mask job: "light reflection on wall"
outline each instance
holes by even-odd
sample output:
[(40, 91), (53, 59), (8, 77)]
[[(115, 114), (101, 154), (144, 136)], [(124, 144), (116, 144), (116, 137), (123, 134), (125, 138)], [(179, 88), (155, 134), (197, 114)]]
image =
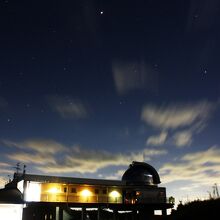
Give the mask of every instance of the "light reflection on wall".
[(28, 182), (27, 184), (25, 199), (27, 201), (33, 201), (38, 202), (40, 201), (41, 193), (41, 185), (40, 183), (32, 182)]

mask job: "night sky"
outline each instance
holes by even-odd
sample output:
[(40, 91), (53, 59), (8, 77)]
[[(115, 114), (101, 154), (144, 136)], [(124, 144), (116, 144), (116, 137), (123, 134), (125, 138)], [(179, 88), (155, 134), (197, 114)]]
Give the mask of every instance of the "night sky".
[(135, 1), (127, 0), (28, 0), (0, 0), (0, 172), (1, 183), (4, 184), (9, 175), (13, 175), (13, 167), (18, 162), (27, 164), (27, 173), (94, 178), (119, 179), (132, 161), (145, 161), (155, 167), (159, 172), (163, 186), (167, 187), (168, 195), (172, 195), (181, 200), (208, 197), (207, 191), (211, 191), (214, 183), (220, 184), (220, 137), (219, 133), (220, 123), (220, 0), (139, 0)]

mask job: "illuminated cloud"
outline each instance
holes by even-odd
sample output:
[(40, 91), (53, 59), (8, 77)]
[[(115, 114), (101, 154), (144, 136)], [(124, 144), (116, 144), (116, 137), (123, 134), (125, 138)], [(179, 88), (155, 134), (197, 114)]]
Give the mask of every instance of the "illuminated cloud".
[[(0, 162), (0, 175), (1, 173), (0, 178), (0, 188), (3, 188), (5, 184), (8, 180), (9, 175), (12, 174), (13, 174), (13, 169), (11, 168), (13, 168), (10, 164), (6, 163)], [(7, 175), (7, 179), (6, 176), (3, 175)]]
[(114, 166), (126, 166), (132, 162), (130, 161), (150, 161), (154, 157), (164, 155), (168, 152), (166, 150), (146, 149), (138, 150), (130, 152), (120, 153), (115, 152), (115, 153), (110, 152), (101, 150), (96, 150), (86, 149), (79, 146), (69, 147), (63, 145), (55, 141), (49, 140), (28, 140), (21, 142), (5, 141), (1, 142), (8, 146), (13, 147), (19, 150), (23, 150), (5, 155), (11, 160), (16, 161), (21, 161), (27, 165), (30, 164), (35, 166), (35, 168), (45, 173), (68, 173), (72, 172), (81, 173), (94, 173), (103, 168)]
[(129, 62), (114, 62), (112, 66), (113, 76), (115, 84), (116, 89), (119, 95), (124, 95), (133, 90), (147, 89), (153, 92), (155, 92), (157, 85), (157, 73), (149, 66), (143, 61), (133, 61)]
[(8, 180), (6, 177), (2, 176), (0, 176), (0, 188), (4, 188), (5, 185)]
[(48, 96), (47, 98), (52, 109), (59, 114), (62, 118), (67, 119), (82, 119), (88, 117), (88, 111), (86, 107), (80, 100), (76, 100), (69, 97), (55, 96)]
[(165, 164), (160, 168), (159, 172), (161, 176), (163, 183), (170, 183), (178, 181), (185, 181), (185, 187), (189, 187), (193, 185), (197, 184), (198, 187), (205, 186), (211, 186), (215, 183), (219, 183), (220, 169), (220, 151), (219, 147), (215, 146), (206, 150), (187, 154), (181, 157), (178, 161), (178, 163), (169, 163)]
[(56, 164), (56, 160), (55, 157), (49, 154), (37, 153), (30, 153), (22, 152), (18, 153), (12, 153), (7, 155), (8, 158), (15, 161), (22, 161), (22, 163), (31, 164), (43, 165), (50, 164)]
[(159, 146), (164, 144), (167, 138), (168, 134), (168, 132), (164, 131), (162, 131), (159, 135), (151, 136), (148, 138), (146, 144), (147, 142), (147, 145), (155, 146)]
[(110, 180), (116, 180), (121, 179), (125, 171), (123, 168), (122, 170), (118, 170), (118, 171), (112, 174), (108, 175), (99, 175), (100, 178)]
[(3, 174), (3, 173), (8, 174), (13, 172), (12, 167), (10, 164), (0, 162), (0, 173)]
[(141, 119), (151, 126), (161, 129), (177, 129), (177, 128), (189, 126), (195, 123), (199, 123), (204, 124), (210, 115), (211, 112), (215, 106), (214, 104), (206, 101), (201, 102), (188, 104), (175, 104), (164, 106), (159, 107), (154, 105), (147, 105), (143, 108), (141, 116)]
[(58, 162), (56, 165), (52, 164), (48, 164), (47, 166), (41, 167), (37, 167), (40, 171), (50, 173), (68, 173), (72, 172), (81, 173), (94, 173), (103, 168), (111, 166), (122, 166), (122, 165), (126, 166), (132, 162), (130, 161), (144, 161), (142, 160), (149, 161), (152, 157), (166, 154), (167, 152), (164, 150), (152, 150), (146, 149), (139, 151), (127, 153), (115, 153), (115, 154), (105, 151), (99, 151), (83, 149), (80, 147), (74, 147), (71, 154), (66, 155), (63, 160)]
[(31, 139), (21, 142), (16, 142), (8, 140), (3, 140), (2, 143), (7, 146), (11, 147), (15, 147), (21, 149), (27, 150), (31, 150), (35, 151), (39, 153), (46, 154), (55, 154), (59, 152), (67, 151), (68, 149), (63, 145), (59, 143), (52, 140), (36, 139)]
[(192, 142), (192, 132), (188, 130), (184, 131), (182, 131), (175, 133), (173, 137), (174, 145), (178, 147), (182, 147), (190, 145)]

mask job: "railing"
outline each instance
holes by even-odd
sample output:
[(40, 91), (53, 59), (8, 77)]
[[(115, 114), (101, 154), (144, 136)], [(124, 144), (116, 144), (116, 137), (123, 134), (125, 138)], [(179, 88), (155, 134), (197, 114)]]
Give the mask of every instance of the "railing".
[(122, 197), (117, 197), (99, 196), (79, 196), (69, 195), (45, 194), (41, 194), (41, 201), (44, 202), (60, 202), (85, 203), (120, 203), (118, 204), (122, 203)]

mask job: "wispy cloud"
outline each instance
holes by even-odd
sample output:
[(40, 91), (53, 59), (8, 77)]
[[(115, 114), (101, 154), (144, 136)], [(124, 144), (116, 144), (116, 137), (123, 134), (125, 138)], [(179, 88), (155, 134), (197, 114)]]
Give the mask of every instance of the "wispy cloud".
[[(112, 166), (126, 166), (132, 162), (130, 161), (144, 161), (142, 160), (149, 161), (153, 157), (166, 154), (167, 152), (164, 150), (150, 150), (146, 149), (139, 151), (123, 153), (112, 153), (105, 151), (99, 151), (84, 149), (80, 147), (75, 147), (72, 149), (72, 153), (64, 157), (63, 160), (58, 162), (56, 166), (47, 164), (46, 171), (50, 173), (68, 173), (72, 172), (85, 173), (94, 173), (101, 169)], [(44, 172), (46, 167), (39, 167), (37, 168), (43, 172)]]
[(88, 117), (88, 110), (86, 106), (80, 100), (74, 99), (70, 97), (54, 96), (48, 96), (47, 98), (52, 109), (59, 114), (62, 118), (67, 119), (82, 119)]
[(100, 178), (105, 179), (109, 179), (107, 180), (112, 179), (112, 180), (116, 179), (114, 180), (121, 179), (125, 171), (123, 168), (122, 170), (118, 170), (118, 171), (109, 175), (103, 174), (105, 175), (99, 175)]
[(165, 164), (161, 167), (159, 171), (161, 178), (164, 183), (169, 183), (177, 181), (187, 181), (188, 186), (195, 183), (199, 186), (211, 186), (215, 183), (219, 183), (220, 169), (220, 149), (217, 145), (206, 150), (187, 154), (178, 159), (178, 163), (169, 163)]
[(0, 176), (0, 188), (3, 188), (5, 185), (7, 181), (6, 177)]
[(201, 101), (203, 102), (184, 104), (185, 103), (179, 104), (173, 104), (159, 107), (154, 105), (147, 105), (143, 108), (141, 116), (141, 119), (151, 126), (161, 129), (175, 129), (177, 128), (189, 126), (196, 122), (205, 123), (205, 122), (210, 114), (214, 107), (214, 104), (206, 101)]
[(174, 145), (178, 147), (182, 147), (190, 145), (192, 142), (192, 135), (193, 135), (191, 131), (190, 130), (186, 130), (184, 131), (176, 132), (173, 137), (173, 141)]
[(168, 135), (168, 132), (164, 131), (163, 131), (158, 135), (150, 136), (147, 140), (146, 144), (148, 145), (155, 146), (159, 146), (165, 143), (166, 140)]
[[(150, 149), (145, 149), (122, 153), (118, 152), (113, 153), (111, 152), (100, 150), (94, 150), (82, 148), (81, 146), (67, 147), (61, 144), (54, 141), (48, 141), (46, 140), (39, 142), (33, 140), (31, 141), (22, 141), (23, 144), (10, 141), (4, 142), (6, 145), (20, 149), (22, 149), (22, 152), (12, 153), (6, 156), (12, 160), (22, 161), (22, 163), (34, 165), (39, 171), (46, 173), (68, 173), (72, 172), (81, 173), (94, 173), (103, 168), (114, 166), (126, 166), (132, 162), (130, 161), (149, 161), (153, 158), (159, 156), (164, 155), (168, 152), (166, 150)], [(47, 147), (44, 149), (44, 143), (47, 143)]]
[(0, 162), (0, 172), (1, 174), (6, 173), (4, 174), (9, 174), (13, 172), (11, 165), (7, 163), (4, 163)]
[(16, 153), (8, 154), (7, 157), (12, 160), (17, 161), (22, 161), (22, 163), (29, 164), (43, 165), (52, 164), (50, 165), (54, 164), (54, 165), (56, 164), (56, 160), (54, 156), (54, 155), (38, 153), (34, 153), (22, 152), (18, 152)]
[(14, 147), (25, 150), (32, 150), (39, 153), (46, 154), (55, 154), (59, 152), (65, 151), (69, 150), (65, 146), (57, 142), (52, 140), (38, 139), (29, 139), (22, 142), (19, 142), (7, 140), (3, 140), (2, 143), (7, 146), (12, 147)]
[(6, 182), (8, 181), (8, 177), (6, 178), (7, 177), (3, 175), (5, 175), (9, 176), (10, 175), (13, 173), (13, 170), (11, 165), (7, 163), (1, 162), (0, 163), (0, 188), (3, 188), (4, 187)]
[(117, 91), (119, 95), (124, 95), (129, 92), (133, 90), (147, 89), (153, 92), (157, 91), (157, 75), (156, 71), (152, 70), (154, 69), (148, 65), (143, 61), (128, 61), (126, 62), (118, 61), (113, 63), (112, 68), (115, 85)]
[[(194, 135), (200, 133), (207, 125), (208, 120), (212, 115), (215, 110), (219, 104), (219, 102), (200, 101), (195, 103), (178, 103), (165, 105), (161, 106), (151, 105), (145, 105), (143, 109), (142, 108), (141, 118), (145, 123), (156, 129), (161, 130), (161, 134), (149, 137), (147, 140), (147, 145), (161, 145), (167, 143), (180, 147), (191, 145)], [(170, 137), (168, 137), (168, 131), (170, 131), (169, 134)]]

